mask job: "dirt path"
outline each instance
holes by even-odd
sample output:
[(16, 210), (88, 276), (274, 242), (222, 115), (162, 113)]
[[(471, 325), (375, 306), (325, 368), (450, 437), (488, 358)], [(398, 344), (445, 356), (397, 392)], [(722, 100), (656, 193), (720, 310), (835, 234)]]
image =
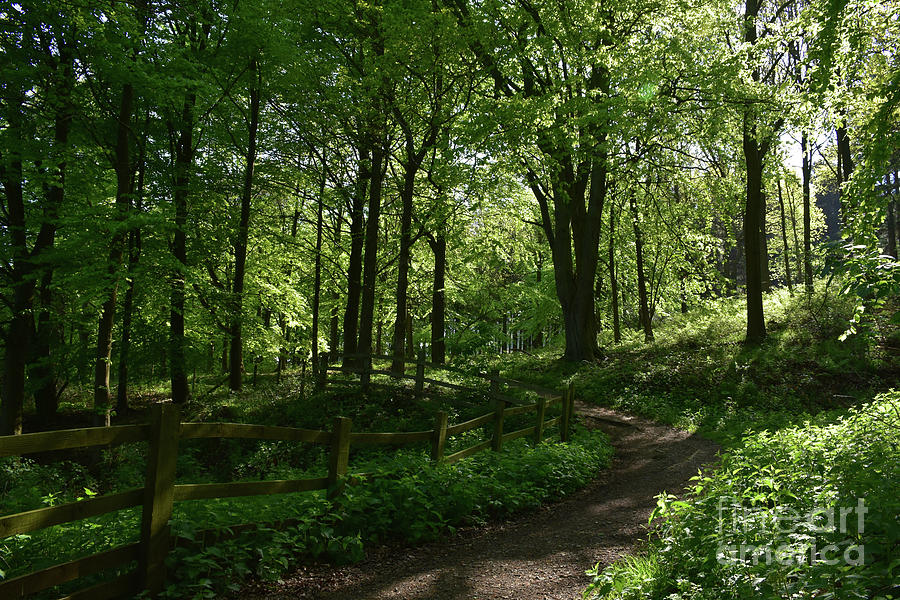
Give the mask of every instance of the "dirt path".
[(599, 562), (604, 566), (630, 552), (646, 535), (647, 522), (659, 492), (680, 493), (700, 466), (713, 462), (718, 448), (714, 443), (682, 431), (579, 402), (577, 408), (587, 426), (599, 428), (609, 435), (616, 451), (611, 467), (588, 486), (561, 501), (488, 528), (472, 528), (446, 540), (413, 548), (386, 548), (371, 552), (366, 560), (353, 566), (336, 568), (324, 565), (304, 568), (280, 582), (245, 591), (240, 596), (260, 600), (293, 599), (352, 600), (572, 600), (580, 597), (589, 580), (584, 571)]

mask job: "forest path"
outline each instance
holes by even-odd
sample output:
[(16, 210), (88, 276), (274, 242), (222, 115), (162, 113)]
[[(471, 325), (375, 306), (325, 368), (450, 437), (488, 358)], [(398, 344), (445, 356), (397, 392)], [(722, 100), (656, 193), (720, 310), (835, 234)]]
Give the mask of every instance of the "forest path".
[(615, 448), (612, 464), (589, 485), (557, 502), (484, 528), (466, 528), (448, 539), (411, 548), (394, 547), (372, 550), (364, 561), (346, 568), (317, 565), (303, 568), (275, 584), (261, 584), (254, 589), (244, 590), (240, 597), (261, 600), (291, 599), (356, 600), (577, 600), (591, 579), (584, 572), (598, 562), (604, 566), (632, 552), (646, 536), (648, 519), (656, 503), (655, 496), (664, 491), (680, 494), (701, 466), (714, 462), (719, 447), (713, 442), (677, 429), (593, 405), (578, 402), (576, 408), (586, 426), (606, 432)]

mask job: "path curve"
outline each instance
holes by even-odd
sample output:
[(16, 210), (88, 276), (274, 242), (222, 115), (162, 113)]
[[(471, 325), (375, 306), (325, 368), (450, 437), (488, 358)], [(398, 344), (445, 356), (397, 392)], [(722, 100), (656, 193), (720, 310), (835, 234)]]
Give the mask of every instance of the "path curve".
[(605, 566), (633, 551), (636, 545), (647, 536), (647, 522), (660, 492), (681, 493), (698, 468), (713, 462), (720, 447), (706, 439), (637, 417), (579, 402), (575, 407), (586, 426), (607, 432), (616, 450), (611, 466), (589, 485), (562, 500), (489, 527), (465, 529), (451, 538), (411, 548), (384, 548), (371, 551), (363, 562), (345, 568), (320, 565), (305, 567), (275, 584), (259, 584), (240, 593), (242, 598), (266, 600), (578, 600), (590, 580), (584, 572), (598, 562)]

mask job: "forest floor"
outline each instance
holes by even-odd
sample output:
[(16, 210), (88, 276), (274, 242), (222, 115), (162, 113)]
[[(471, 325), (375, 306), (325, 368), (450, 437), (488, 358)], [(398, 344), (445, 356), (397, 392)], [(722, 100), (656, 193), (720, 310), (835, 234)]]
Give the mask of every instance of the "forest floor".
[(307, 566), (275, 583), (258, 583), (240, 593), (240, 597), (257, 600), (296, 599), (344, 600), (348, 599), (445, 600), (571, 600), (579, 598), (591, 579), (584, 572), (599, 562), (603, 566), (637, 550), (646, 538), (649, 518), (660, 492), (681, 493), (701, 467), (713, 463), (720, 446), (694, 434), (612, 410), (579, 402), (576, 407), (586, 427), (602, 429), (610, 438), (616, 451), (610, 467), (588, 486), (558, 502), (499, 523), (464, 529), (448, 539), (416, 547), (391, 546), (372, 549), (365, 560), (355, 565), (339, 567), (323, 564)]

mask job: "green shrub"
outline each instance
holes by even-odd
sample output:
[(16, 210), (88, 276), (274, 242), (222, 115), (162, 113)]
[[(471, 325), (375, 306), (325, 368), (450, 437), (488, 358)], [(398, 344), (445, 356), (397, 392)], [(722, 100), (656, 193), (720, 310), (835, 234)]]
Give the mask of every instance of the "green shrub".
[(646, 554), (593, 572), (593, 581), (584, 596), (609, 600), (656, 598), (671, 600), (717, 600), (747, 598), (896, 598), (900, 543), (900, 503), (895, 486), (900, 479), (900, 392), (891, 391), (829, 423), (824, 415), (819, 421), (771, 432), (764, 431), (745, 436), (742, 445), (724, 456), (721, 467), (710, 476), (698, 477), (692, 493), (685, 502), (663, 494), (653, 516), (664, 519), (651, 538)]
[(171, 597), (211, 598), (238, 586), (240, 581), (251, 576), (273, 580), (305, 559), (323, 556), (335, 562), (352, 562), (362, 558), (365, 544), (402, 541), (415, 543), (432, 540), (465, 524), (476, 523), (535, 506), (579, 488), (595, 476), (598, 470), (608, 465), (612, 449), (603, 433), (579, 430), (568, 444), (545, 442), (534, 448), (520, 439), (508, 445), (502, 453), (484, 452), (454, 464), (433, 466), (424, 453), (406, 451), (371, 459), (368, 463), (355, 465), (376, 475), (347, 488), (333, 501), (326, 501), (321, 493), (180, 503), (173, 521), (173, 530), (181, 537), (194, 540), (199, 529), (228, 526), (245, 521), (272, 521), (295, 518), (299, 522), (283, 529), (256, 529), (222, 541), (176, 549), (168, 558), (171, 581), (167, 594)]

